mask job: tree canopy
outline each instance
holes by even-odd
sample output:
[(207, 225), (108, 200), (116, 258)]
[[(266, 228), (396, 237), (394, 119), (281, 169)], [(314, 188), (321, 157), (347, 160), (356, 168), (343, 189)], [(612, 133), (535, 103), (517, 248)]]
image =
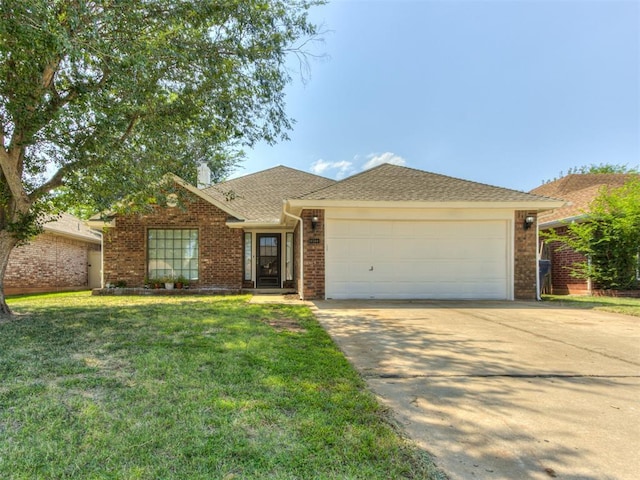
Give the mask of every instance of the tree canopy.
[(628, 166), (627, 164), (623, 165), (617, 164), (601, 163), (599, 164), (594, 164), (572, 167), (567, 170), (566, 174), (562, 171), (560, 172), (558, 177), (548, 180), (542, 183), (548, 183), (559, 179), (566, 175), (577, 174), (613, 174), (640, 173), (638, 168)]
[(170, 171), (194, 182), (197, 162), (207, 162), (217, 176), (224, 175), (240, 158), (242, 148), (263, 140), (272, 143), (285, 138), (293, 122), (285, 113), (284, 87), (290, 80), (286, 59), (289, 52), (304, 55), (303, 46), (317, 35), (317, 28), (307, 20), (308, 8), (322, 2), (289, 0), (117, 0), (0, 0), (0, 292), (9, 251), (15, 244), (33, 234), (42, 215), (62, 187), (66, 202), (79, 202), (99, 210), (112, 206), (114, 202), (135, 191), (144, 199), (153, 183)]

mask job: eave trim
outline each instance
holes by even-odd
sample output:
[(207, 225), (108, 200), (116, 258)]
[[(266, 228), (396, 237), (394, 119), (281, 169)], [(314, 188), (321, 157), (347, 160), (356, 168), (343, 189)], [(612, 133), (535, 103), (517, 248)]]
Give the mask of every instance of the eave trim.
[(539, 212), (555, 209), (564, 206), (565, 202), (560, 200), (554, 201), (547, 200), (522, 202), (516, 201), (481, 201), (477, 202), (461, 201), (444, 202), (438, 201), (386, 201), (322, 200), (290, 199), (285, 202), (289, 207), (288, 211), (295, 209), (330, 208), (393, 208), (448, 209), (499, 209), (532, 210)]

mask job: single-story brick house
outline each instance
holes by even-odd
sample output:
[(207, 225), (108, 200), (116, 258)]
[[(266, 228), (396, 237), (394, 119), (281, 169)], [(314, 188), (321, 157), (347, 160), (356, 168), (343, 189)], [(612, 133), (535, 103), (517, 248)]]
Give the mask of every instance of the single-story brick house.
[(44, 224), (44, 231), (26, 244), (12, 249), (4, 280), (5, 293), (9, 295), (17, 294), (38, 293), (80, 290), (100, 287), (101, 279), (101, 234), (92, 230), (79, 218), (63, 213), (56, 220)]
[[(563, 206), (546, 211), (540, 214), (538, 218), (538, 226), (540, 233), (554, 229), (562, 235), (567, 233), (567, 227), (569, 223), (586, 221), (588, 217), (589, 206), (599, 194), (604, 187), (613, 188), (619, 188), (633, 178), (637, 178), (638, 174), (570, 174), (559, 179), (542, 185), (532, 190), (532, 194), (562, 199), (566, 202)], [(571, 277), (571, 268), (574, 264), (585, 260), (584, 256), (556, 242), (541, 242), (542, 257), (551, 261), (551, 268), (548, 283), (549, 293), (556, 294), (590, 294), (593, 287), (588, 280)]]
[(537, 231), (535, 224), (537, 213), (563, 205), (557, 200), (399, 166), (385, 164), (339, 181), (280, 166), (231, 180), (200, 190), (174, 176), (188, 198), (184, 206), (156, 206), (151, 214), (114, 216), (104, 227), (104, 281), (124, 281), (129, 286), (142, 286), (146, 277), (169, 274), (190, 277), (193, 287), (240, 289), (293, 287), (304, 299), (344, 298), (419, 299), (535, 299), (537, 295)]

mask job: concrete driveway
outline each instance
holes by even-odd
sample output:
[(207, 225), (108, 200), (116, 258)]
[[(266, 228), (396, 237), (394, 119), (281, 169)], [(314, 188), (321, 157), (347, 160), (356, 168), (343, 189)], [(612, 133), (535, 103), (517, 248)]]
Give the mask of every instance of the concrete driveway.
[(524, 302), (436, 302), (314, 301), (316, 317), (364, 377), (371, 388), (394, 413), (396, 419), (419, 445), (432, 454), (436, 463), (452, 479), (640, 479), (640, 318)]

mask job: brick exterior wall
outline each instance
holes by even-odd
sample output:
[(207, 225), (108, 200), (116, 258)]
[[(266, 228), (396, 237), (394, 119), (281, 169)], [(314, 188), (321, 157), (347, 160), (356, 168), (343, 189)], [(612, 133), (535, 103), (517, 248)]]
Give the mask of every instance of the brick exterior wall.
[(523, 228), (525, 216), (530, 216), (537, 217), (536, 212), (516, 211), (514, 221), (514, 295), (515, 299), (528, 300), (535, 300), (537, 295), (536, 288), (536, 280), (537, 245), (536, 238), (537, 220), (527, 231)]
[(16, 294), (54, 292), (88, 289), (88, 251), (100, 251), (100, 245), (49, 233), (44, 232), (25, 245), (14, 248), (10, 256), (4, 280), (5, 293), (9, 295)]
[(142, 287), (147, 273), (147, 229), (152, 228), (168, 229), (175, 228), (197, 228), (199, 245), (199, 281), (191, 281), (191, 285), (197, 288), (209, 287), (239, 289), (243, 286), (243, 229), (228, 229), (226, 222), (229, 215), (225, 212), (195, 195), (189, 193), (186, 209), (179, 207), (155, 207), (152, 213), (144, 215), (125, 215), (116, 217), (116, 226), (104, 230), (104, 282), (114, 283), (124, 280), (129, 287)]
[[(571, 276), (571, 266), (575, 263), (585, 261), (585, 257), (571, 249), (563, 247), (561, 242), (550, 242), (548, 246), (550, 254), (551, 266), (551, 294), (587, 294), (589, 289), (587, 280), (575, 278)], [(567, 234), (567, 227), (563, 226), (555, 229), (558, 234), (563, 235)]]
[[(302, 293), (302, 298), (307, 300), (316, 299), (324, 299), (325, 295), (325, 225), (324, 210), (316, 209), (311, 210), (303, 210), (300, 216), (302, 218), (304, 243), (303, 268), (304, 284), (301, 289), (298, 281), (299, 288), (298, 291)], [(314, 216), (318, 216), (318, 223), (316, 229), (312, 231), (311, 220)], [(295, 229), (298, 236), (300, 231)]]
[[(106, 229), (104, 236), (104, 281), (113, 283), (124, 281), (131, 287), (142, 286), (147, 273), (147, 252), (146, 241), (148, 228), (198, 228), (200, 252), (199, 281), (191, 283), (195, 287), (213, 287), (239, 289), (243, 288), (243, 229), (229, 229), (225, 224), (229, 214), (195, 196), (191, 196), (191, 200), (185, 211), (179, 207), (171, 208), (156, 207), (154, 212), (143, 216), (137, 215), (118, 216), (115, 227)], [(298, 291), (304, 299), (323, 299), (325, 295), (325, 218), (323, 209), (302, 210), (304, 283), (299, 274), (299, 224), (294, 233), (294, 276)], [(536, 264), (537, 260), (536, 225), (525, 231), (522, 226), (527, 215), (537, 216), (535, 212), (516, 211), (514, 235), (514, 295), (515, 299), (536, 300)], [(311, 219), (315, 215), (319, 220), (315, 231), (311, 227)]]

